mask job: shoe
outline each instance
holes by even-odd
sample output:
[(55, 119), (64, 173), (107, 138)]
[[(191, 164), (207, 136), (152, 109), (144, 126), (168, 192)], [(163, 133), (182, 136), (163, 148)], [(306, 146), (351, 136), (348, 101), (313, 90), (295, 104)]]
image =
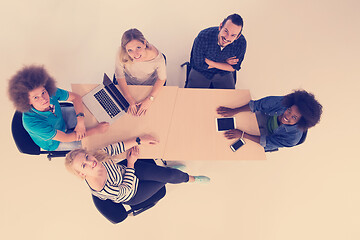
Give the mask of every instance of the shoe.
[(194, 176), (195, 180), (194, 183), (206, 183), (210, 182), (210, 178), (206, 176)]
[(182, 171), (185, 170), (186, 166), (181, 164), (177, 165), (169, 166), (170, 165), (166, 166), (172, 168)]

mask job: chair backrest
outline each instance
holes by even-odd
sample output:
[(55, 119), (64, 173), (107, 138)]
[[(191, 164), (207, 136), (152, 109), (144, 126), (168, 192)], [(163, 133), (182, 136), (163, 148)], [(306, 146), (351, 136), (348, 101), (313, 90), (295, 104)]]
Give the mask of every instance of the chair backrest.
[(166, 192), (165, 185), (157, 192), (151, 197), (145, 201), (139, 204), (131, 206), (131, 210), (127, 211), (126, 210), (122, 203), (116, 203), (109, 199), (102, 200), (97, 197), (93, 195), (92, 196), (93, 201), (95, 206), (100, 213), (108, 220), (112, 223), (115, 224), (119, 223), (123, 221), (127, 218), (129, 214), (137, 215), (144, 211), (149, 209), (154, 206), (161, 199), (165, 196)]
[(186, 66), (186, 75), (184, 88), (185, 88), (187, 87), (189, 74), (191, 70), (191, 67), (189, 62), (183, 62), (185, 63), (181, 64), (181, 68), (182, 67)]
[[(181, 64), (181, 68), (182, 67), (186, 66), (186, 76), (185, 83), (184, 87), (186, 88), (187, 87), (189, 74), (191, 70), (191, 66), (190, 62), (183, 62), (185, 63)], [(234, 82), (236, 85), (237, 78), (236, 71), (233, 71), (232, 74), (233, 74)], [(209, 88), (213, 88), (212, 86)]]
[(22, 113), (17, 111), (14, 114), (12, 121), (12, 125), (11, 126), (13, 138), (18, 149), (21, 153), (23, 153), (33, 155), (39, 155), (41, 152), (40, 148), (32, 139), (28, 133), (25, 129), (23, 125), (22, 118)]
[(164, 186), (150, 198), (143, 202), (139, 204), (131, 206), (131, 210), (127, 211), (126, 210), (122, 203), (116, 203), (109, 199), (102, 200), (97, 197), (93, 195), (92, 196), (93, 201), (95, 206), (100, 213), (108, 220), (112, 223), (115, 224), (119, 223), (123, 221), (127, 218), (129, 214), (137, 215), (144, 211), (149, 209), (154, 206), (161, 199), (165, 196), (166, 192), (166, 188)]
[(116, 203), (109, 199), (103, 200), (102, 200), (97, 197), (93, 195), (92, 194), (92, 198), (95, 205), (98, 211), (107, 219), (112, 223), (115, 224), (119, 223), (123, 221), (127, 218), (128, 214), (126, 210), (123, 205), (124, 204), (118, 203)]

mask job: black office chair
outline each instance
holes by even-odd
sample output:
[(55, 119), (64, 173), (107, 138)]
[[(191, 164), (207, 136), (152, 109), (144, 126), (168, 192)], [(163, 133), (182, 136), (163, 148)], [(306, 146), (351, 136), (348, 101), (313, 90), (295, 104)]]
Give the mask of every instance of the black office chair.
[[(304, 143), (304, 142), (306, 139), (308, 130), (304, 131), (302, 136), (300, 140), (299, 141), (295, 146), (297, 146), (303, 143)], [(279, 150), (277, 147), (276, 149), (268, 150), (264, 151), (267, 152), (274, 152)]]
[[(115, 224), (119, 223), (125, 220), (129, 216), (135, 216), (151, 208), (156, 205), (158, 201), (164, 197), (166, 193), (166, 189), (164, 185), (158, 192), (157, 192), (151, 197), (145, 201), (139, 204), (130, 206), (130, 210), (127, 211), (122, 203), (116, 203), (111, 200), (107, 199), (108, 200), (102, 200), (97, 197), (93, 195), (92, 196), (93, 201), (98, 211), (108, 220), (112, 223)], [(155, 160), (145, 160), (154, 164), (155, 164)], [(141, 159), (137, 160), (141, 162)]]
[[(115, 73), (113, 76), (113, 83), (116, 85), (118, 85), (118, 82), (115, 76)], [(167, 61), (166, 57), (164, 53), (162, 53), (163, 56), (165, 61), (165, 65), (167, 62)], [(165, 81), (164, 86), (166, 86), (166, 82)]]
[[(183, 67), (186, 66), (186, 78), (184, 87), (186, 88), (187, 84), (188, 84), (188, 80), (189, 74), (191, 70), (191, 66), (189, 62), (185, 62), (179, 66)], [(237, 76), (236, 71), (234, 71), (232, 72), (235, 84), (236, 84), (237, 78)], [(212, 84), (211, 83), (210, 88), (214, 88)]]
[[(17, 147), (19, 151), (20, 152), (25, 154), (34, 155), (47, 154), (47, 157), (49, 161), (54, 157), (63, 157), (70, 151), (49, 151), (41, 150), (41, 149), (32, 139), (29, 134), (25, 129), (23, 125), (22, 118), (22, 113), (18, 111), (15, 111), (12, 121), (12, 125), (11, 126), (13, 138)], [(72, 107), (73, 105), (72, 103), (66, 102), (61, 102), (60, 105), (62, 107)]]

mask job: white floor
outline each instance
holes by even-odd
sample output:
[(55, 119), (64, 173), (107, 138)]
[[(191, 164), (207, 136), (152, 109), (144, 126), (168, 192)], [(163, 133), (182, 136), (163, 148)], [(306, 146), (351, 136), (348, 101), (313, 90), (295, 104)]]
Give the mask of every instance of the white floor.
[[(0, 1), (0, 63), (2, 115), (1, 151), (3, 155), (0, 170), (1, 197), (0, 204), (0, 239), (7, 239), (176, 239), (233, 239), (256, 240), (320, 239), (337, 240), (360, 239), (359, 223), (360, 213), (359, 168), (357, 139), (360, 132), (358, 123), (359, 81), (360, 28), (359, 3), (351, 0), (315, 1), (260, 0), (256, 1), (232, 0), (227, 2), (209, 1), (117, 1), (42, 1), (38, 0), (28, 1)], [(45, 157), (23, 155), (18, 152), (11, 137), (10, 124), (14, 110), (6, 95), (7, 81), (24, 64), (43, 64), (57, 80), (59, 87), (70, 89), (70, 83), (99, 83), (104, 72), (112, 75), (115, 54), (122, 33), (130, 27), (136, 27), (143, 31), (147, 39), (167, 55), (168, 84), (182, 86), (184, 81), (184, 70), (179, 67), (181, 63), (188, 60), (193, 39), (201, 29), (219, 24), (225, 16), (234, 12), (240, 13), (245, 21), (244, 34), (248, 42), (248, 48), (241, 70), (238, 74), (238, 88), (250, 89), (253, 98), (287, 94), (293, 89), (302, 88), (313, 92), (324, 106), (324, 113), (321, 123), (309, 131), (308, 139), (304, 144), (295, 148), (267, 154), (267, 161), (195, 161), (186, 163), (188, 173), (209, 175), (213, 181), (207, 185), (186, 184), (168, 187), (167, 195), (153, 208), (118, 225), (109, 224), (94, 208), (88, 187), (65, 170), (62, 159), (55, 159), (49, 163)]]

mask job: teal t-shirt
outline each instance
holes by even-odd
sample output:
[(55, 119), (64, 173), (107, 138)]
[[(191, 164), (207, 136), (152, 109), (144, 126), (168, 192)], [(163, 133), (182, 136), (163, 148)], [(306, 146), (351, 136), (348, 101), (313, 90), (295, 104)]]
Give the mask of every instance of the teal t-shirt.
[(50, 104), (54, 105), (55, 109), (55, 112), (47, 111), (45, 112), (39, 111), (33, 108), (30, 111), (23, 113), (23, 123), (24, 127), (27, 131), (35, 143), (43, 149), (51, 151), (56, 150), (60, 142), (52, 139), (56, 134), (58, 129), (59, 130), (64, 132), (66, 129), (66, 125), (64, 120), (62, 116), (60, 105), (58, 101), (66, 101), (69, 96), (69, 92), (65, 90), (57, 88), (56, 94), (50, 97)]

